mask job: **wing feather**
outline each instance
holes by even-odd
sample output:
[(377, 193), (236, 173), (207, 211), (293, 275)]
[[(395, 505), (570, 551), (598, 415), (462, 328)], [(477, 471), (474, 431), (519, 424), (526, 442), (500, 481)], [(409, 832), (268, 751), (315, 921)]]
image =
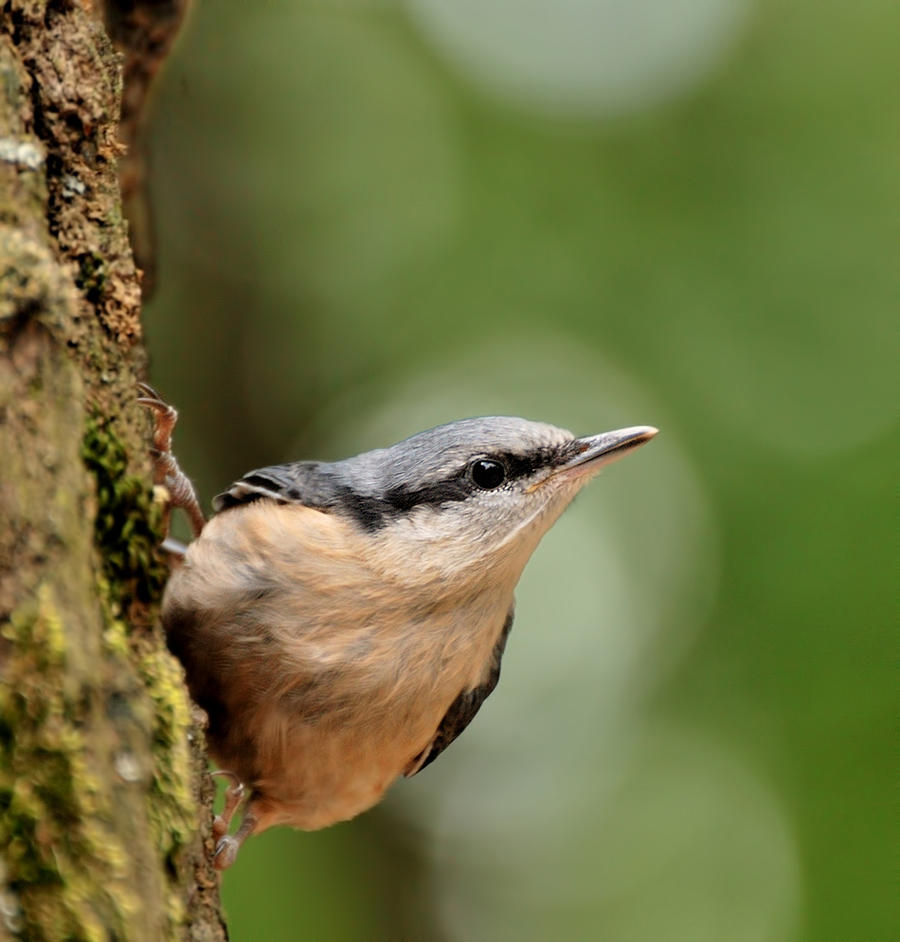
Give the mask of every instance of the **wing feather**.
[(462, 733), (472, 720), (485, 700), (495, 688), (499, 680), (501, 661), (514, 617), (514, 609), (510, 608), (500, 635), (493, 650), (487, 677), (482, 683), (471, 689), (461, 691), (451, 705), (438, 727), (435, 737), (429, 745), (410, 765), (404, 774), (408, 777), (416, 774), (432, 762)]
[(214, 498), (213, 506), (216, 511), (222, 511), (238, 505), (264, 498), (275, 500), (281, 503), (298, 503), (317, 508), (328, 506), (333, 497), (325, 492), (323, 476), (316, 473), (321, 465), (317, 462), (293, 462), (254, 470), (245, 475), (228, 489)]

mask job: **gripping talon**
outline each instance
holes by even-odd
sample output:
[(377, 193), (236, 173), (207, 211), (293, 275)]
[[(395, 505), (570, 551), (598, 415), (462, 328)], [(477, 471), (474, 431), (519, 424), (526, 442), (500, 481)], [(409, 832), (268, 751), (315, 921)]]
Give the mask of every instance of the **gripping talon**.
[(237, 775), (227, 770), (217, 770), (210, 773), (213, 778), (223, 777), (229, 779), (229, 784), (224, 793), (225, 803), (221, 814), (216, 816), (213, 822), (213, 836), (216, 842), (212, 865), (218, 870), (227, 869), (234, 863), (241, 845), (255, 830), (259, 823), (251, 801), (244, 814), (240, 825), (234, 834), (228, 834), (231, 821), (236, 811), (244, 802), (247, 790)]
[(158, 392), (149, 384), (143, 381), (138, 381), (136, 386), (149, 397), (162, 401)]
[(211, 777), (216, 778), (222, 777), (230, 779), (230, 783), (226, 789), (224, 795), (225, 802), (221, 814), (215, 816), (213, 823), (213, 835), (218, 841), (226, 836), (235, 812), (245, 798), (246, 790), (244, 785), (235, 774), (227, 770), (217, 770), (210, 773)]
[[(170, 495), (172, 507), (183, 509), (188, 516), (194, 537), (200, 536), (206, 521), (190, 479), (182, 472), (172, 451), (172, 436), (178, 417), (177, 410), (165, 402), (153, 387), (143, 382), (137, 382), (138, 390), (143, 394), (136, 399), (139, 404), (151, 409), (154, 414), (154, 430), (151, 451), (154, 461), (154, 483), (165, 487)], [(168, 529), (168, 516), (165, 521), (165, 533)]]
[(258, 823), (257, 818), (249, 812), (245, 814), (239, 829), (232, 835), (224, 835), (217, 842), (213, 857), (213, 864), (214, 868), (221, 871), (230, 867), (236, 859), (239, 850), (243, 843), (254, 831)]

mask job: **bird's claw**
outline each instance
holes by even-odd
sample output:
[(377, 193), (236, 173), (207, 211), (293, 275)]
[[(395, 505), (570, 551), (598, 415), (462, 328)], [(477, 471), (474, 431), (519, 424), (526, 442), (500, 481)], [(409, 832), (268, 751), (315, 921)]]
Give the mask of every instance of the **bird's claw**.
[(213, 858), (213, 866), (218, 870), (228, 869), (234, 862), (241, 846), (248, 836), (254, 832), (258, 822), (257, 818), (252, 812), (252, 805), (244, 814), (240, 825), (234, 834), (227, 833), (234, 815), (245, 799), (247, 791), (244, 785), (234, 773), (226, 770), (217, 770), (209, 774), (214, 778), (221, 777), (227, 778), (231, 781), (225, 791), (225, 803), (221, 814), (215, 817), (213, 823), (213, 836), (216, 842)]
[(218, 840), (226, 836), (235, 812), (245, 798), (246, 790), (244, 785), (235, 774), (227, 770), (216, 770), (210, 773), (212, 778), (227, 778), (231, 781), (224, 793), (225, 802), (221, 814), (215, 816), (213, 823), (213, 836)]
[(137, 399), (138, 403), (152, 410), (154, 414), (154, 428), (151, 452), (154, 468), (154, 483), (164, 486), (169, 493), (172, 506), (183, 509), (188, 516), (194, 536), (199, 536), (206, 521), (190, 479), (182, 472), (172, 451), (172, 436), (178, 417), (177, 410), (163, 400), (159, 393), (147, 383), (138, 382), (137, 387), (141, 394)]
[(216, 870), (224, 870), (228, 868), (235, 862), (240, 846), (236, 838), (230, 835), (224, 835), (217, 842), (213, 857), (213, 865)]

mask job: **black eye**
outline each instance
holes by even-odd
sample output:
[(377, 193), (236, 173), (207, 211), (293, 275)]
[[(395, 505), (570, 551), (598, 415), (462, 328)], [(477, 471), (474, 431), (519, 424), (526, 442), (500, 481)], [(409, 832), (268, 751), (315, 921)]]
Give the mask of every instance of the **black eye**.
[(483, 489), (495, 489), (503, 483), (506, 477), (506, 470), (500, 462), (491, 459), (483, 458), (472, 462), (469, 467), (469, 475), (474, 484)]

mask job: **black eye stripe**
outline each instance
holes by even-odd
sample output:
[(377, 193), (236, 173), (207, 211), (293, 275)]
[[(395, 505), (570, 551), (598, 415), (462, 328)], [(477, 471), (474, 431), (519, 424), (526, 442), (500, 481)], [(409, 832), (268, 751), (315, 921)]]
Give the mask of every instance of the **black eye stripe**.
[(549, 447), (524, 455), (508, 452), (488, 452), (471, 460), (446, 479), (417, 486), (400, 485), (379, 496), (358, 494), (346, 487), (341, 489), (340, 498), (324, 502), (322, 506), (328, 509), (338, 508), (353, 517), (360, 526), (371, 532), (381, 529), (390, 522), (422, 506), (438, 507), (465, 500), (474, 494), (493, 489), (480, 487), (471, 477), (472, 463), (480, 460), (499, 463), (504, 471), (503, 484), (527, 477), (542, 468), (550, 468), (570, 458), (570, 452), (564, 447)]
[(423, 504), (435, 506), (445, 503), (463, 500), (469, 495), (470, 487), (460, 476), (451, 479), (421, 486), (417, 488), (396, 487), (385, 495), (385, 502), (396, 511), (403, 512), (410, 510), (414, 507)]
[(529, 476), (539, 469), (551, 467), (567, 459), (567, 455), (562, 454), (559, 447), (552, 446), (532, 451), (525, 455), (508, 452), (497, 452), (484, 456), (501, 462), (506, 469), (509, 481)]

